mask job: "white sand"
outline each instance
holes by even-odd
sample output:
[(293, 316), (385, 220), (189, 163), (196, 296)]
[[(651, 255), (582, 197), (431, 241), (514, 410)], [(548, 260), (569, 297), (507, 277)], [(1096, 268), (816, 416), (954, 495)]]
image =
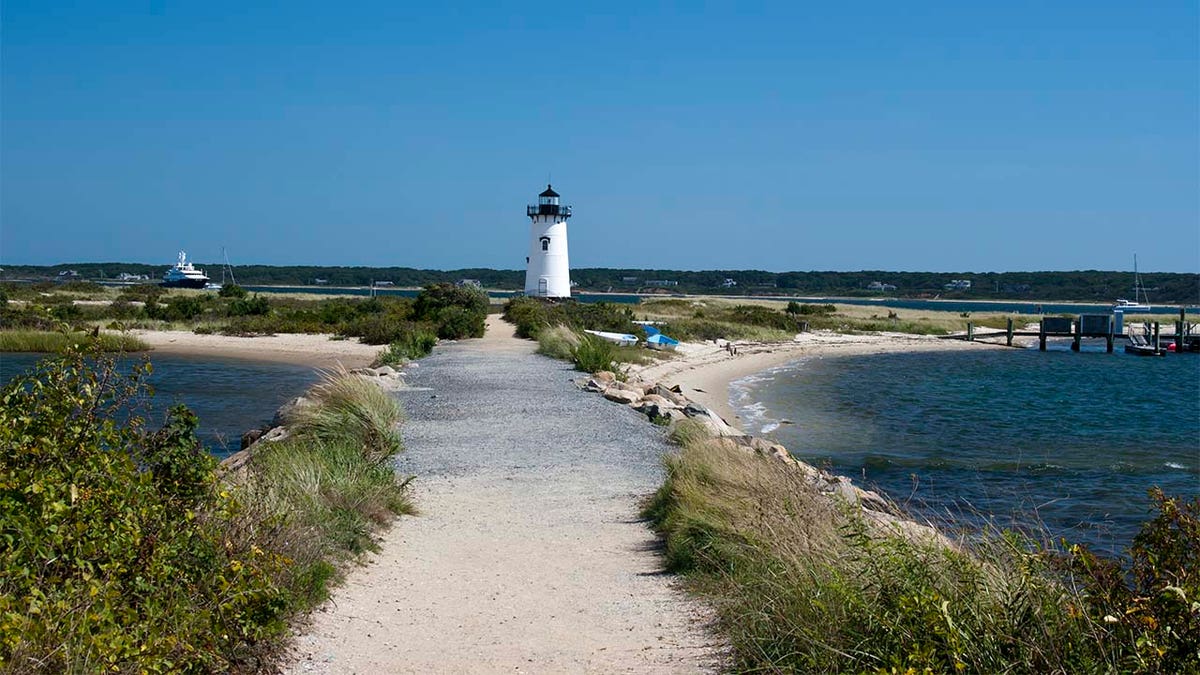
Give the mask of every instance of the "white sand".
[(370, 365), (383, 347), (360, 344), (356, 339), (335, 340), (329, 335), (285, 334), (271, 336), (241, 337), (214, 335), (201, 335), (186, 331), (157, 331), (139, 330), (131, 332), (150, 345), (156, 353), (213, 356), (305, 365), (321, 368), (334, 368), (340, 365), (348, 369)]

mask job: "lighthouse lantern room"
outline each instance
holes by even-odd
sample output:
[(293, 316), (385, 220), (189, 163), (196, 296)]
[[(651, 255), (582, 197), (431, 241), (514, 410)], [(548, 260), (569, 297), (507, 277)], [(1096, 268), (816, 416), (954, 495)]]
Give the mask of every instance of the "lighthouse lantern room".
[(570, 275), (568, 257), (567, 220), (571, 215), (571, 207), (559, 205), (560, 195), (549, 185), (538, 197), (538, 204), (527, 206), (527, 216), (531, 219), (530, 252), (527, 258), (527, 269), (525, 283), (525, 294), (529, 296), (557, 298), (570, 298)]

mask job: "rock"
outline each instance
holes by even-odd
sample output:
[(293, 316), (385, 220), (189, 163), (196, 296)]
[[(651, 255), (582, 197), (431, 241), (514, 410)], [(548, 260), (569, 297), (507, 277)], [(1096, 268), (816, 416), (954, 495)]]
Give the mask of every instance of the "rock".
[(394, 376), (398, 374), (398, 371), (391, 367), (392, 366), (384, 365), (374, 369), (375, 374), (382, 377), (385, 376)]
[(290, 432), (285, 426), (276, 426), (265, 433), (259, 438), (257, 442), (275, 442), (283, 440), (290, 436)]
[(350, 371), (351, 375), (352, 374), (369, 377), (377, 377), (378, 373), (374, 369), (368, 368), (358, 368)]
[(656, 405), (665, 409), (677, 409), (681, 407), (674, 402), (656, 394), (646, 394), (642, 400), (644, 403)]
[(313, 405), (313, 401), (303, 396), (299, 396), (286, 403), (278, 409), (271, 422), (271, 427), (279, 427), (286, 423), (301, 409)]
[(666, 400), (670, 401), (680, 407), (686, 406), (689, 401), (678, 391), (679, 387), (667, 388), (660, 384), (654, 386), (649, 393), (661, 397)]
[(586, 379), (586, 382), (582, 388), (587, 391), (594, 392), (604, 392), (612, 383), (612, 381), (606, 381), (592, 377)]
[(592, 375), (592, 379), (598, 382), (603, 383), (606, 385), (611, 384), (616, 381), (616, 375), (610, 371), (598, 371)]
[(666, 411), (667, 416), (670, 418), (672, 425), (688, 418), (687, 417), (682, 410), (677, 408), (675, 409), (670, 409)]
[(260, 429), (253, 429), (244, 433), (241, 438), (241, 444), (240, 449), (245, 449), (249, 447), (264, 434), (264, 430)]
[(640, 399), (644, 394), (642, 387), (634, 383), (615, 381), (609, 385), (609, 388), (615, 388), (631, 392), (637, 394)]
[(635, 403), (641, 399), (640, 393), (623, 389), (618, 387), (613, 386), (606, 389), (603, 393), (604, 398), (616, 402), (627, 404)]

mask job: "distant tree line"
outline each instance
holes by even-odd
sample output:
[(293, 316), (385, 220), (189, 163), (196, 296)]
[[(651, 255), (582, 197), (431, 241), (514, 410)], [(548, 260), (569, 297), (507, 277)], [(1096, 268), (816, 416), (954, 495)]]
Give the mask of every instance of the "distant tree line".
[[(758, 270), (722, 270), (688, 271), (656, 269), (589, 268), (571, 270), (578, 290), (624, 292), (693, 293), (744, 295), (881, 296), (910, 298), (1068, 300), (1108, 303), (1120, 297), (1133, 299), (1134, 274), (1123, 271), (1063, 271), (976, 273), (893, 272), (876, 270), (846, 272), (824, 271), (769, 272)], [(240, 285), (327, 286), (364, 286), (383, 281), (402, 287), (423, 287), (433, 284), (475, 280), (488, 289), (519, 290), (524, 286), (524, 271), (475, 268), (452, 270), (432, 270), (401, 267), (348, 267), (243, 265), (232, 268)], [(116, 279), (121, 273), (146, 275), (156, 281), (167, 266), (130, 263), (76, 263), (50, 266), (5, 266), (2, 280), (58, 278), (61, 272), (75, 271), (78, 279)], [(1152, 304), (1200, 304), (1200, 273), (1144, 273), (1142, 279)], [(200, 264), (216, 282), (220, 280), (221, 264)], [(968, 289), (947, 288), (953, 281), (970, 281)]]

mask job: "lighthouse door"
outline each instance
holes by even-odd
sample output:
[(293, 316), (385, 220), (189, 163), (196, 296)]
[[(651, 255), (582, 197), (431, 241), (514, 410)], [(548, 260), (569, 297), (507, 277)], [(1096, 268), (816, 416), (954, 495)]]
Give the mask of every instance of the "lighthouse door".
[(543, 297), (548, 296), (548, 279), (545, 277), (540, 277), (538, 284), (538, 294)]

